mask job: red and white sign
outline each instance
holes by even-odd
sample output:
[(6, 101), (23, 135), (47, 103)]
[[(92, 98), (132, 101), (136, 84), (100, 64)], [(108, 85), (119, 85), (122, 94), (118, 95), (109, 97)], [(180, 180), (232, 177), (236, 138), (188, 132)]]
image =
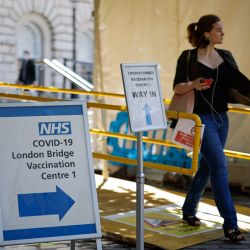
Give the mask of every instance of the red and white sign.
[[(179, 119), (171, 137), (171, 141), (174, 143), (184, 147), (184, 148), (189, 150), (193, 150), (194, 144), (194, 132), (195, 122), (192, 120), (183, 118), (179, 118)], [(200, 147), (201, 145), (202, 139), (204, 131), (205, 126), (206, 125), (202, 124), (201, 132)]]

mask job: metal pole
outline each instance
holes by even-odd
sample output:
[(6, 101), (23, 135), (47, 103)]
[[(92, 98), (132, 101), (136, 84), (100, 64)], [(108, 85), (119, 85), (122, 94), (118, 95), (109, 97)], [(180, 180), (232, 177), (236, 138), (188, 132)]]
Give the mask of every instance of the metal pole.
[[(73, 28), (72, 37), (72, 64), (73, 62), (72, 68), (75, 73), (76, 71), (76, 0), (72, 0), (72, 6), (73, 4), (72, 11), (72, 24)], [(71, 98), (75, 98), (78, 96), (75, 94), (71, 94)], [(72, 89), (76, 89), (75, 85), (73, 84), (75, 83), (71, 83)]]
[(96, 239), (96, 245), (97, 247), (96, 246), (97, 250), (102, 250), (102, 243), (100, 238)]
[(137, 168), (136, 189), (136, 249), (139, 250), (143, 250), (144, 248), (144, 183), (143, 162), (143, 150), (142, 133), (138, 131), (137, 136)]
[[(66, 78), (64, 75), (63, 80), (63, 88), (66, 89), (67, 88), (66, 83)], [(63, 58), (63, 65), (67, 67), (67, 58)], [(66, 97), (66, 95), (64, 92), (62, 95), (63, 99), (67, 98)]]
[(73, 33), (73, 42), (72, 40), (73, 44), (72, 57), (73, 63), (73, 70), (75, 73), (76, 69), (76, 5), (75, 7), (76, 1), (73, 1), (72, 17)]
[(75, 240), (71, 240), (70, 249), (71, 250), (75, 250)]

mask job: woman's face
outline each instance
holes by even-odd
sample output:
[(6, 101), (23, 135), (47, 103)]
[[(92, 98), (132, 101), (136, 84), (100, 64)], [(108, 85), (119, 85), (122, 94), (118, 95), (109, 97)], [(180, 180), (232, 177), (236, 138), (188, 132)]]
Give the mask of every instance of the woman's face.
[(210, 32), (206, 32), (205, 35), (205, 36), (209, 38), (210, 42), (210, 43), (215, 44), (222, 44), (223, 42), (223, 37), (224, 35), (222, 22), (220, 21), (219, 21), (215, 23), (214, 22), (213, 27)]

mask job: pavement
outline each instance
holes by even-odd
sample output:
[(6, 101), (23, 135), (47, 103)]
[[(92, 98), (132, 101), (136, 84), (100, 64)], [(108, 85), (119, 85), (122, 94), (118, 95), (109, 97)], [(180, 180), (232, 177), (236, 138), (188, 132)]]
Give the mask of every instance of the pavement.
[[(221, 249), (228, 250), (232, 249), (236, 250), (245, 249), (250, 249), (250, 233), (246, 234), (247, 240), (243, 242), (237, 243), (233, 243), (226, 239), (222, 238), (217, 240), (211, 241), (185, 248), (181, 249), (190, 250), (214, 250)], [(52, 243), (46, 243), (29, 245), (11, 246), (5, 247), (5, 250), (71, 250), (70, 242), (56, 242)], [(102, 246), (103, 250), (117, 250), (115, 249), (124, 250), (136, 250), (135, 245), (128, 244), (123, 242), (112, 239), (111, 238), (103, 237), (102, 242)], [(76, 242), (75, 246), (75, 250), (82, 250), (87, 249), (89, 250), (96, 249), (95, 241), (91, 240), (86, 241), (80, 241)], [(145, 250), (151, 250), (149, 249), (156, 250), (161, 248), (153, 248), (145, 247)]]
[[(73, 248), (70, 241), (64, 242), (56, 242), (35, 244), (25, 245), (8, 246), (0, 250), (82, 250), (87, 249), (89, 250), (96, 249), (96, 245), (95, 240), (80, 240), (75, 242), (75, 248)], [(210, 241), (188, 247), (181, 249), (190, 250), (214, 250), (221, 249), (228, 250), (232, 249), (236, 250), (245, 249), (250, 249), (250, 233), (246, 233), (246, 240), (238, 243), (233, 243), (224, 237), (217, 240)], [(124, 250), (136, 250), (135, 244), (129, 243), (124, 242), (113, 239), (109, 237), (103, 236), (102, 239), (102, 246), (103, 250), (117, 250), (115, 249)], [(235, 204), (247, 207), (250, 209), (250, 194), (244, 194), (238, 191), (237, 192), (233, 192), (233, 196)], [(152, 249), (156, 250), (161, 248), (153, 247), (149, 247), (145, 246), (145, 250), (149, 250)], [(211, 199), (211, 192), (207, 191), (204, 196)]]

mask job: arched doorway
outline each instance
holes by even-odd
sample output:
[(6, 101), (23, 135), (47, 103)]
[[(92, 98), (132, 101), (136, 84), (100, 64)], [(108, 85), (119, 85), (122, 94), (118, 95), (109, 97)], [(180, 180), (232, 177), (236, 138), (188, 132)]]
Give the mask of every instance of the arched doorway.
[(18, 23), (16, 33), (16, 55), (18, 60), (21, 60), (23, 57), (23, 51), (28, 50), (32, 59), (34, 59), (36, 67), (36, 80), (42, 85), (49, 85), (51, 78), (50, 74), (44, 70), (44, 66), (42, 62), (43, 58), (51, 58), (51, 32), (48, 24), (45, 18), (44, 19), (41, 15), (28, 13), (21, 18)]
[(43, 49), (42, 32), (38, 25), (35, 25), (37, 24), (31, 22), (27, 22), (20, 26), (20, 30), (17, 30), (23, 35), (19, 35), (17, 46), (17, 57), (21, 59), (23, 55), (23, 51), (27, 50), (30, 52), (31, 58), (36, 59), (42, 59), (44, 54)]

